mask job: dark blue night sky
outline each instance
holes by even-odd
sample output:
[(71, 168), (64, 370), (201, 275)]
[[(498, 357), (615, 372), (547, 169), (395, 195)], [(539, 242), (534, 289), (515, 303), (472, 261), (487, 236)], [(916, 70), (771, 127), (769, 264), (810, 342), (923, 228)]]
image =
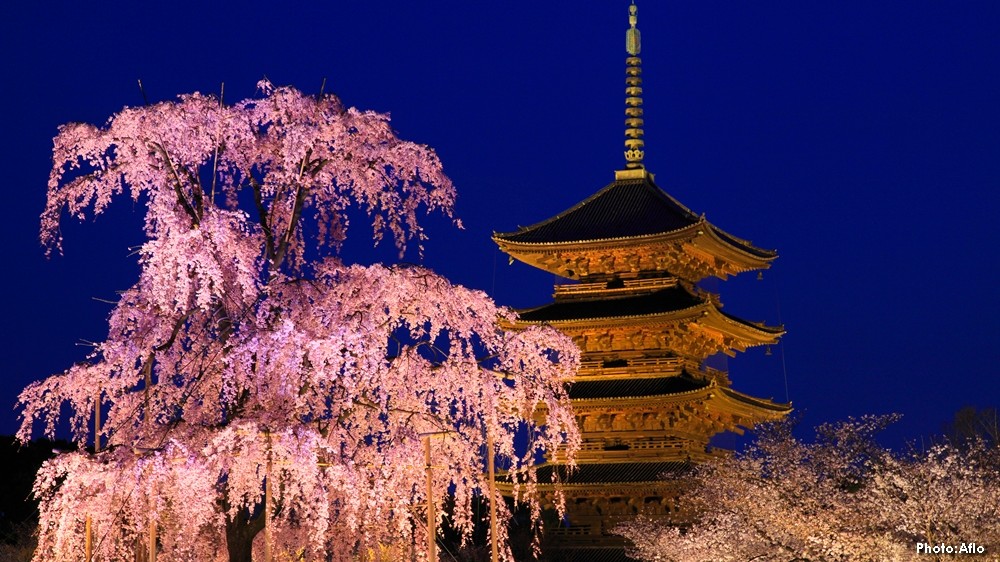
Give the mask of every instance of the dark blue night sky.
[[(721, 293), (727, 311), (751, 320), (785, 324), (789, 333), (769, 357), (757, 348), (728, 361), (735, 389), (784, 402), (787, 392), (808, 425), (870, 413), (900, 412), (904, 417), (886, 437), (893, 446), (933, 435), (963, 405), (1000, 406), (1000, 226), (1000, 2), (734, 2), (639, 0), (645, 99), (646, 163), (661, 187), (715, 224), (782, 256), (760, 282), (753, 274), (708, 287)], [(138, 270), (128, 248), (140, 242), (140, 210), (124, 199), (95, 222), (66, 224), (65, 256), (46, 260), (36, 238), (56, 126), (69, 121), (102, 122), (123, 106), (143, 103), (135, 80), (141, 78), (151, 101), (193, 91), (217, 92), (222, 81), (229, 102), (251, 96), (261, 76), (314, 93), (323, 81), (350, 106), (391, 112), (400, 136), (436, 147), (460, 192), (458, 209), (465, 231), (433, 217), (423, 262), (458, 283), (486, 290), (504, 305), (533, 306), (548, 300), (553, 276), (507, 261), (490, 240), (491, 231), (510, 231), (564, 210), (608, 183), (622, 163), (626, 2), (504, 2), (317, 2), (299, 5), (247, 1), (228, 7), (202, 2), (126, 3), (17, 2), (5, 7), (0, 25), (4, 118), (3, 295), (4, 303), (0, 434), (16, 430), (15, 395), (29, 381), (60, 371), (86, 355), (82, 341), (103, 339), (109, 305), (100, 301), (131, 285)], [(367, 229), (358, 227), (346, 250), (349, 261), (395, 261), (389, 249), (372, 250)]]

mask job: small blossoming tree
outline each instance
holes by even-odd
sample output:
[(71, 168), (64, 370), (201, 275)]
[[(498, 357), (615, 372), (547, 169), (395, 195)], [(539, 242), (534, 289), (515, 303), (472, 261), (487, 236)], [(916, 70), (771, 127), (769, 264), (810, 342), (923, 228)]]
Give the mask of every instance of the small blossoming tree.
[[(793, 437), (787, 424), (766, 427), (755, 445), (743, 454), (704, 467), (695, 473), (689, 492), (680, 500), (698, 514), (687, 526), (672, 526), (642, 519), (619, 527), (617, 531), (633, 542), (633, 555), (642, 560), (670, 562), (805, 561), (847, 562), (861, 560), (891, 562), (924, 558), (939, 560), (984, 559), (978, 556), (1000, 544), (1000, 528), (995, 524), (1000, 513), (1000, 451), (979, 441), (960, 448), (942, 444), (924, 452), (899, 455), (880, 446), (873, 437), (894, 418), (890, 416), (871, 416), (819, 428), (816, 442), (807, 444)], [(941, 544), (953, 547), (953, 552), (930, 550)]]
[[(345, 108), (334, 95), (311, 96), (261, 82), (262, 97), (230, 105), (213, 96), (191, 94), (174, 101), (120, 111), (102, 127), (80, 124), (63, 125), (54, 141), (54, 163), (40, 232), (47, 250), (60, 250), (60, 223), (65, 215), (100, 214), (115, 199), (128, 195), (145, 209), (145, 241), (139, 249), (140, 276), (111, 311), (108, 336), (85, 361), (27, 387), (20, 396), (23, 420), (18, 437), (27, 442), (35, 427), (52, 436), (65, 405), (74, 438), (82, 447), (95, 439), (97, 451), (61, 454), (39, 471), (34, 493), (41, 498), (38, 561), (82, 560), (88, 519), (100, 560), (131, 560), (152, 527), (159, 560), (250, 560), (254, 536), (265, 536), (268, 548), (314, 560), (343, 560), (385, 545), (412, 545), (424, 552), (424, 505), (454, 499), (451, 525), (467, 535), (472, 529), (471, 497), (488, 489), (482, 469), (485, 455), (503, 456), (530, 486), (537, 451), (563, 446), (572, 454), (579, 440), (564, 386), (579, 362), (571, 341), (550, 329), (501, 330), (515, 316), (482, 293), (456, 286), (422, 267), (347, 266), (335, 257), (348, 229), (347, 210), (356, 205), (370, 214), (376, 243), (387, 231), (401, 253), (407, 242), (424, 240), (417, 213), (439, 209), (451, 217), (455, 191), (431, 148), (397, 139), (385, 115)], [(447, 434), (436, 442), (429, 499), (421, 435)], [(89, 427), (96, 408), (105, 419), (95, 437)], [(516, 446), (515, 435), (527, 428), (530, 447)], [(489, 497), (507, 515), (503, 501)], [(545, 424), (534, 422), (541, 407)]]

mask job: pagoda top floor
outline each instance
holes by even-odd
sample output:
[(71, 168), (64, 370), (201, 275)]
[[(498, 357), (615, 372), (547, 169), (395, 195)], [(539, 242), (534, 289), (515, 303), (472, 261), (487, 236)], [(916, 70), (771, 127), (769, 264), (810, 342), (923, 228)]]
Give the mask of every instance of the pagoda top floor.
[(513, 258), (563, 277), (584, 281), (639, 278), (669, 274), (694, 283), (711, 275), (723, 279), (744, 271), (766, 269), (777, 256), (776, 251), (759, 248), (749, 242), (726, 233), (689, 209), (655, 185), (653, 175), (643, 169), (616, 171), (615, 180), (592, 196), (556, 216), (513, 232), (494, 233), (493, 239), (503, 251)]

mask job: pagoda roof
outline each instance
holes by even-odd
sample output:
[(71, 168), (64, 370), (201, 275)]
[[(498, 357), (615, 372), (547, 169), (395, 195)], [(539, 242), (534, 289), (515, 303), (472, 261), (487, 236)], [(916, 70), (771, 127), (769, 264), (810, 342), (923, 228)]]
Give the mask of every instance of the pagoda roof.
[(708, 381), (694, 379), (689, 376), (681, 375), (675, 376), (654, 378), (595, 380), (596, 381), (578, 380), (570, 385), (569, 396), (572, 399), (591, 399), (625, 397), (642, 397), (681, 393), (700, 389), (709, 385)]
[(542, 483), (550, 483), (554, 474), (562, 484), (619, 483), (652, 482), (659, 481), (664, 474), (682, 474), (691, 469), (692, 465), (689, 461), (656, 461), (652, 462), (586, 463), (577, 464), (575, 469), (569, 469), (565, 464), (549, 463), (539, 466), (537, 472), (537, 482)]
[(587, 546), (566, 545), (558, 547), (557, 552), (562, 552), (573, 553), (571, 560), (587, 560), (587, 562), (635, 562), (639, 559), (629, 557), (624, 546), (611, 546), (607, 547), (601, 546), (593, 547)]
[(519, 310), (519, 323), (564, 325), (568, 324), (581, 325), (627, 322), (635, 318), (663, 319), (668, 321), (695, 320), (704, 325), (710, 325), (725, 332), (755, 341), (759, 344), (771, 343), (784, 333), (783, 327), (748, 321), (723, 312), (711, 298), (692, 294), (683, 287), (679, 285), (639, 295), (593, 299), (574, 299), (560, 300), (535, 308)]
[[(654, 388), (634, 388), (650, 391), (645, 394), (624, 394), (620, 392), (628, 387), (608, 385), (603, 387), (585, 388), (582, 392), (593, 392), (594, 396), (573, 395), (573, 388), (581, 383), (575, 382), (570, 385), (570, 395), (574, 402), (574, 408), (579, 412), (592, 408), (602, 409), (612, 405), (619, 407), (656, 404), (671, 402), (707, 401), (715, 404), (724, 409), (736, 409), (746, 415), (759, 417), (761, 421), (778, 418), (792, 411), (792, 403), (780, 403), (739, 392), (725, 385), (721, 385), (714, 381), (709, 381), (705, 383), (685, 377), (668, 377), (681, 379), (673, 387), (667, 386), (664, 392), (653, 392)], [(618, 381), (593, 381), (609, 383)]]
[(781, 403), (776, 403), (771, 400), (759, 398), (734, 390), (728, 387), (719, 387), (722, 393), (728, 398), (734, 401), (750, 406), (784, 414), (786, 414), (792, 410), (791, 402), (785, 404)]
[(547, 322), (648, 315), (680, 311), (701, 305), (705, 302), (702, 298), (692, 294), (680, 285), (670, 287), (639, 295), (614, 296), (598, 299), (558, 300), (552, 303), (535, 308), (519, 311), (520, 320), (527, 322)]
[(681, 232), (687, 230), (707, 230), (725, 245), (755, 258), (768, 261), (776, 257), (776, 252), (756, 247), (719, 229), (663, 191), (653, 183), (651, 174), (644, 173), (639, 177), (618, 178), (590, 197), (556, 216), (514, 232), (494, 233), (494, 241), (521, 245), (555, 245), (597, 241), (620, 240)]

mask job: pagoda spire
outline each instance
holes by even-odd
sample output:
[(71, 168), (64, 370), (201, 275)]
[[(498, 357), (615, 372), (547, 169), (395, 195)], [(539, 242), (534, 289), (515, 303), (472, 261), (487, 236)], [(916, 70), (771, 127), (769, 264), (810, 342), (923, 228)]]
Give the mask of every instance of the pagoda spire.
[(638, 56), (641, 50), (640, 33), (637, 27), (637, 7), (634, 2), (629, 7), (629, 28), (626, 32), (626, 50), (629, 55), (626, 59), (626, 68), (625, 151), (626, 167), (630, 169), (643, 169), (644, 152), (642, 108), (641, 67), (641, 60)]

